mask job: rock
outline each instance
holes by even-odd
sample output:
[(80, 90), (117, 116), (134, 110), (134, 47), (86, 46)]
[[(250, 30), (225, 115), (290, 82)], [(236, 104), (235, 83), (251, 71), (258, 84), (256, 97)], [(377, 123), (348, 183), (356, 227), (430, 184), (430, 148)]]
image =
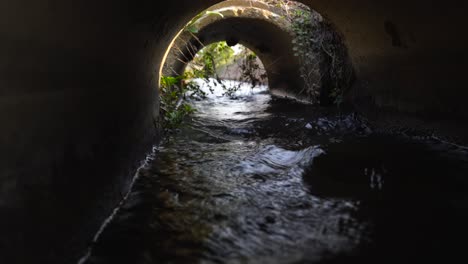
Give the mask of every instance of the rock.
[(306, 124), (305, 128), (308, 129), (313, 129), (313, 126), (309, 123), (307, 124)]

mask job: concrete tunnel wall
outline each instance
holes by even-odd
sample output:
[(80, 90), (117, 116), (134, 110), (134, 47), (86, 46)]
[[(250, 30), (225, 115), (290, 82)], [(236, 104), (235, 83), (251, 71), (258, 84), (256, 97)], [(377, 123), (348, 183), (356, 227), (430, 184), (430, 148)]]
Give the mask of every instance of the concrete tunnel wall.
[[(115, 1), (66, 0), (34, 1), (30, 0), (8, 0), (0, 2), (0, 224), (0, 263), (73, 263), (81, 253), (102, 221), (108, 215), (127, 189), (132, 176), (140, 162), (159, 138), (154, 124), (158, 117), (157, 88), (158, 72), (163, 56), (174, 35), (195, 15), (220, 0), (175, 0), (163, 2), (153, 0)], [(463, 137), (468, 114), (466, 81), (464, 72), (467, 67), (467, 36), (462, 32), (466, 21), (467, 3), (459, 1), (348, 0), (302, 0), (333, 23), (344, 36), (358, 78), (349, 97), (359, 109), (391, 113), (400, 121), (412, 115), (424, 125)], [(449, 116), (457, 125), (453, 127), (446, 122)], [(415, 123), (401, 121), (410, 126)]]

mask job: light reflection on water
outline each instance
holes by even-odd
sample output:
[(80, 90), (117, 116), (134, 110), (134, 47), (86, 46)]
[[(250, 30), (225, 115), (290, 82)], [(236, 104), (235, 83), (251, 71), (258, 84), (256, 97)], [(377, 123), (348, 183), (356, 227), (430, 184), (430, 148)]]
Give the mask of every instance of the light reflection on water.
[(221, 96), (223, 91), (219, 88), (205, 100), (192, 102), (197, 111), (188, 125), (169, 137), (160, 149), (151, 165), (141, 172), (141, 177), (125, 206), (95, 246), (88, 263), (355, 263), (389, 263), (438, 257), (445, 259), (458, 249), (452, 242), (464, 225), (466, 206), (466, 181), (463, 176), (468, 174), (466, 153), (445, 148), (436, 142), (417, 142), (395, 136), (373, 134), (368, 125), (353, 116), (322, 113), (320, 109), (274, 98), (266, 93), (266, 87), (252, 89), (244, 84), (240, 91), (231, 98)]

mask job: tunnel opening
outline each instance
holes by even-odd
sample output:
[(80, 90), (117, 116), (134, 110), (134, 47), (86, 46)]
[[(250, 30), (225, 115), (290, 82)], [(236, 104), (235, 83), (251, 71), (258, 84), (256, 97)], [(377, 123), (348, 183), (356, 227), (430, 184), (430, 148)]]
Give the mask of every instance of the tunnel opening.
[(207, 81), (214, 79), (222, 85), (223, 81), (231, 81), (230, 85), (222, 87), (227, 95), (235, 91), (235, 82), (242, 83), (249, 83), (253, 89), (260, 85), (268, 86), (268, 76), (263, 63), (256, 53), (245, 46), (239, 43), (239, 41), (231, 38), (225, 41), (217, 42), (208, 45), (201, 49), (186, 66), (184, 70), (184, 75), (193, 78), (204, 79)]
[[(212, 43), (223, 41), (226, 47), (233, 46), (240, 43), (253, 51), (262, 61), (265, 73), (268, 77), (269, 91), (276, 96), (290, 98), (307, 103), (317, 104), (323, 106), (341, 106), (346, 100), (346, 95), (354, 80), (354, 72), (343, 37), (329, 21), (308, 6), (298, 2), (281, 0), (267, 1), (254, 1), (229, 0), (219, 3), (198, 14), (185, 25), (174, 38), (167, 50), (160, 68), (160, 74), (162, 82), (160, 93), (164, 96), (167, 91), (167, 76), (179, 79), (187, 78), (186, 66), (193, 61), (199, 51)], [(168, 118), (163, 115), (163, 119)]]
[(186, 117), (196, 111), (189, 102), (193, 100), (203, 100), (212, 95), (217, 96), (225, 96), (233, 98), (241, 91), (245, 92), (248, 85), (251, 90), (258, 88), (264, 88), (268, 86), (268, 80), (267, 73), (261, 60), (254, 52), (236, 41), (231, 40), (215, 42), (202, 47), (196, 54), (191, 54), (191, 60), (187, 62), (183, 62), (182, 75), (178, 75), (173, 68), (174, 76), (161, 76), (161, 92), (160, 99), (161, 107), (160, 114), (163, 118), (162, 125), (165, 131), (179, 127)]

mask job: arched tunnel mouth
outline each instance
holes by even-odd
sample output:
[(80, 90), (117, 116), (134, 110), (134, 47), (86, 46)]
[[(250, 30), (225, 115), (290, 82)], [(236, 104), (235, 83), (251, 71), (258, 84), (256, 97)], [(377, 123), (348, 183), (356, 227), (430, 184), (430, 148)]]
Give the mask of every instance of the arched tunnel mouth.
[(270, 91), (276, 96), (292, 98), (304, 102), (323, 105), (341, 104), (345, 101), (346, 95), (353, 82), (353, 68), (347, 53), (347, 49), (343, 38), (333, 25), (327, 21), (318, 13), (306, 6), (293, 1), (268, 3), (260, 1), (233, 1), (229, 0), (216, 5), (199, 14), (188, 23), (177, 35), (168, 49), (160, 70), (160, 76), (182, 76), (186, 65), (190, 62), (198, 51), (208, 44), (219, 41), (224, 41), (232, 45), (239, 43), (252, 50), (263, 63), (269, 82)]

